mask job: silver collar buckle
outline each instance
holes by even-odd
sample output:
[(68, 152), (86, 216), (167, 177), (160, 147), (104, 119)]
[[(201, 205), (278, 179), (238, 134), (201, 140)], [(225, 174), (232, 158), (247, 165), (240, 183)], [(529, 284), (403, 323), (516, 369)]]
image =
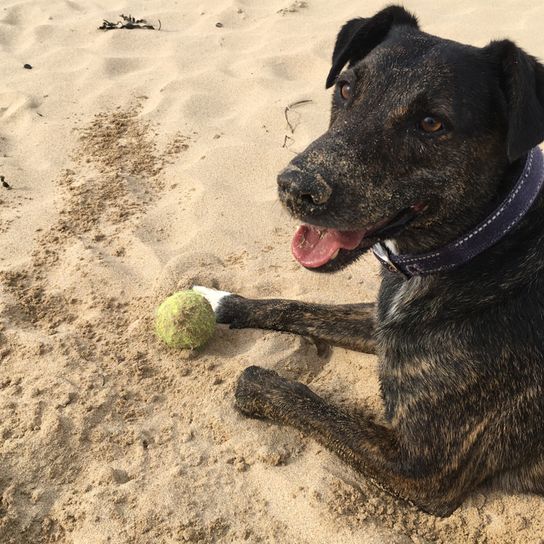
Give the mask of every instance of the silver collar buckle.
[(390, 259), (390, 251), (385, 245), (380, 242), (378, 242), (372, 246), (372, 251), (376, 257), (385, 268), (392, 272), (396, 272), (401, 274), (407, 278), (410, 276)]

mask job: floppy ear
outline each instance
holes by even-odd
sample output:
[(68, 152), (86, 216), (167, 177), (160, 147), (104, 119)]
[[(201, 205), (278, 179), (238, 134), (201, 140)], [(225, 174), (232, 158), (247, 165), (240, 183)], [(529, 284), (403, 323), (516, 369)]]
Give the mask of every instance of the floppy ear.
[(497, 42), (491, 42), (487, 47), (499, 62), (500, 70), (500, 84), (506, 100), (508, 129), (507, 134), (507, 153), (510, 161), (514, 161), (544, 140), (544, 67), (533, 57), (529, 55), (509, 40), (504, 40)]
[(389, 6), (370, 18), (359, 18), (348, 21), (341, 29), (337, 37), (333, 53), (332, 66), (326, 81), (326, 88), (331, 87), (344, 66), (349, 62), (351, 66), (363, 58), (385, 38), (392, 26), (404, 24), (418, 28), (417, 18), (399, 6)]

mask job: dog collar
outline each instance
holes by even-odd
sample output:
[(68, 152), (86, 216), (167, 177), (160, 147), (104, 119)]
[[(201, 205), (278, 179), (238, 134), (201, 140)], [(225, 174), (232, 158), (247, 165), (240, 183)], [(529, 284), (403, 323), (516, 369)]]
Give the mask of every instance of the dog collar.
[(524, 168), (514, 187), (497, 209), (492, 212), (489, 216), (469, 233), (441, 248), (427, 253), (417, 255), (405, 254), (395, 254), (384, 244), (380, 242), (373, 246), (373, 252), (380, 262), (390, 270), (402, 273), (408, 278), (417, 275), (423, 276), (452, 269), (467, 262), (499, 241), (503, 236), (514, 228), (524, 216), (534, 202), (544, 183), (544, 160), (542, 151), (536, 146), (528, 153)]

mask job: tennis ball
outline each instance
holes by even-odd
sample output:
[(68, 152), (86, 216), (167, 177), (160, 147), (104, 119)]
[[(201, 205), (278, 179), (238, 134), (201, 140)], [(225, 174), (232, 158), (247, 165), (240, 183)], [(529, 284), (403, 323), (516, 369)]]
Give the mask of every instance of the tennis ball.
[(216, 323), (214, 311), (207, 300), (200, 294), (192, 290), (178, 291), (167, 298), (161, 303), (156, 312), (155, 330), (158, 336), (170, 347), (186, 349), (194, 349), (202, 346), (210, 339), (214, 332)]

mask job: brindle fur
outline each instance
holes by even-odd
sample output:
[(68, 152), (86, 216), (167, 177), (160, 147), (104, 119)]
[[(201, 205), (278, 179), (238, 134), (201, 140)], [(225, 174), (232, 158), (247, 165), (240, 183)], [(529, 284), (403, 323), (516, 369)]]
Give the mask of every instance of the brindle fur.
[[(386, 423), (379, 423), (370, 415), (352, 415), (330, 405), (301, 383), (289, 381), (270, 370), (251, 366), (242, 373), (236, 388), (236, 407), (244, 414), (288, 424), (315, 438), (385, 489), (431, 513), (448, 516), (478, 484), (491, 481), (513, 490), (544, 494), (544, 199), (541, 194), (520, 224), (492, 248), (451, 272), (407, 279), (384, 268), (376, 312), (370, 305), (322, 306), (282, 300), (251, 300), (236, 296), (225, 297), (218, 310), (218, 320), (234, 326), (281, 330), (310, 336), (350, 348), (377, 352)], [(429, 209), (393, 239), (400, 252), (418, 253), (442, 246), (478, 224), (513, 186), (528, 150), (544, 138), (544, 68), (510, 41), (494, 42), (480, 49), (421, 33), (413, 16), (393, 5), (369, 19), (353, 19), (343, 27), (337, 39), (329, 81), (350, 80), (355, 97), (345, 105), (335, 89), (330, 129), (296, 157), (278, 179), (280, 199), (292, 214), (306, 223), (340, 229), (357, 229), (373, 223), (419, 201), (430, 202)], [(432, 114), (446, 120), (448, 130), (434, 137), (417, 130), (417, 120)], [(362, 252), (342, 252), (325, 271), (343, 267)]]
[[(338, 346), (368, 353), (375, 353), (375, 305), (371, 303), (336, 305), (324, 305), (303, 303), (295, 301), (278, 299), (260, 300), (247, 299), (233, 294), (218, 309), (217, 318), (220, 323), (229, 323), (231, 328), (256, 328), (283, 331), (308, 336)], [(333, 314), (334, 320), (330, 319)]]

